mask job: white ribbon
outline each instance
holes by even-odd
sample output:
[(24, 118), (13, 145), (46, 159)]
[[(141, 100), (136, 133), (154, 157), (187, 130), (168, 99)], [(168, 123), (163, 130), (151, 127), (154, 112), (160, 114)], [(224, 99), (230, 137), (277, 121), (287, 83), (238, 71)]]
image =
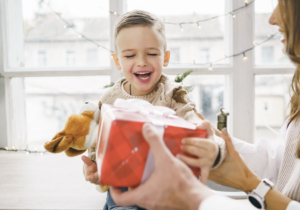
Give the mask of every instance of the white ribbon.
[(176, 118), (178, 117), (174, 115), (177, 113), (173, 110), (167, 107), (159, 106), (155, 106), (148, 102), (144, 100), (138, 99), (130, 99), (126, 100), (122, 99), (117, 99), (114, 104), (115, 107), (125, 109), (126, 111), (133, 112), (138, 112), (142, 114), (148, 118), (154, 125), (164, 125), (164, 123), (154, 117), (160, 116), (163, 117)]

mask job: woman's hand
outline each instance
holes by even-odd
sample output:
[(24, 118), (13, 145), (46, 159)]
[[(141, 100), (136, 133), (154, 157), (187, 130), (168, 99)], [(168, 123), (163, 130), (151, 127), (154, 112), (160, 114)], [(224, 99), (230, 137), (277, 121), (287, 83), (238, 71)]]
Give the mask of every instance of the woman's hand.
[(97, 168), (97, 164), (94, 162), (89, 158), (85, 156), (83, 156), (81, 157), (82, 161), (86, 164), (85, 168), (86, 166), (86, 172), (85, 177), (86, 181), (90, 181), (89, 182), (94, 184), (99, 185), (99, 182)]
[(219, 148), (216, 142), (212, 141), (213, 135), (213, 131), (209, 122), (207, 121), (203, 121), (203, 123), (197, 127), (199, 128), (207, 131), (208, 138), (207, 139), (201, 138), (186, 138), (182, 140), (183, 145), (182, 147), (182, 151), (191, 155), (195, 156), (197, 158), (193, 158), (182, 155), (177, 155), (178, 158), (188, 165), (194, 167), (200, 168), (201, 170), (201, 181), (202, 183), (206, 183), (207, 179), (208, 179), (209, 173), (215, 162), (219, 153)]
[(261, 180), (249, 169), (242, 159), (239, 154), (235, 149), (230, 137), (227, 132), (226, 127), (222, 131), (222, 137), (226, 143), (227, 150), (227, 154), (225, 159), (223, 163), (218, 168), (211, 171), (209, 175), (209, 180), (219, 184), (237, 189), (241, 190), (247, 193), (252, 190), (256, 188), (259, 184)]

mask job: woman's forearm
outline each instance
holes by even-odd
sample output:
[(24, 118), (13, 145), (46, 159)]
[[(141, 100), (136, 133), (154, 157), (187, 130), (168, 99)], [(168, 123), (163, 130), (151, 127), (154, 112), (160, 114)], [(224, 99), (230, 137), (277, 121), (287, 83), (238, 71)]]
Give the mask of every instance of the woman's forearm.
[(266, 195), (265, 198), (266, 206), (266, 210), (286, 210), (287, 207), (292, 200), (289, 198), (285, 196), (276, 190), (275, 189), (271, 189)]

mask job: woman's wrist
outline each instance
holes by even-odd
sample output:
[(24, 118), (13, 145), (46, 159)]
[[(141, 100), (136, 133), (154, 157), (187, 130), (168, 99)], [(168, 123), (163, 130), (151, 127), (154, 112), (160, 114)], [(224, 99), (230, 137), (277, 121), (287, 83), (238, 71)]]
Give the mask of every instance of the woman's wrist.
[(250, 176), (252, 177), (247, 178), (243, 188), (242, 190), (247, 194), (257, 188), (258, 185), (260, 184), (261, 180), (260, 178), (253, 174), (253, 175)]

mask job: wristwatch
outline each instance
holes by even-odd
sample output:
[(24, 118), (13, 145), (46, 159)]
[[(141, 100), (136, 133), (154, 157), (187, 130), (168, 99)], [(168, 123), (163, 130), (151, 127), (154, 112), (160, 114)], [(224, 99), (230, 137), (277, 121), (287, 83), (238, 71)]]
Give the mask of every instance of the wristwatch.
[(268, 192), (274, 185), (271, 181), (265, 178), (261, 182), (257, 187), (257, 188), (252, 191), (248, 193), (248, 199), (256, 208), (261, 209), (265, 209), (266, 206), (265, 201), (265, 196)]

